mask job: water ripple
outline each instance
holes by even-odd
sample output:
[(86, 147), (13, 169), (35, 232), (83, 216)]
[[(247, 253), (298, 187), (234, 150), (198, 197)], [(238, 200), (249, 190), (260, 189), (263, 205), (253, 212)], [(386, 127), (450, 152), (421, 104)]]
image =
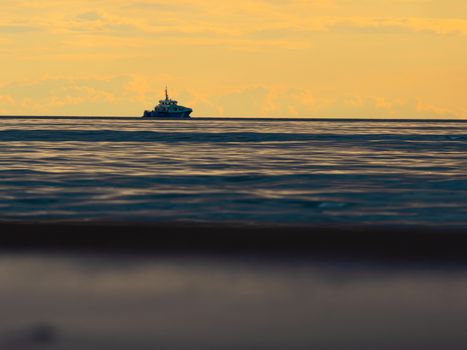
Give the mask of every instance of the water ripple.
[(0, 123), (0, 220), (40, 220), (49, 219), (72, 220), (201, 221), (279, 222), (292, 223), (357, 222), (447, 224), (467, 224), (467, 209), (465, 202), (467, 191), (467, 124), (453, 122), (445, 123), (383, 121), (385, 122), (326, 121), (196, 120), (184, 122), (150, 122), (132, 119), (20, 119), (8, 118)]

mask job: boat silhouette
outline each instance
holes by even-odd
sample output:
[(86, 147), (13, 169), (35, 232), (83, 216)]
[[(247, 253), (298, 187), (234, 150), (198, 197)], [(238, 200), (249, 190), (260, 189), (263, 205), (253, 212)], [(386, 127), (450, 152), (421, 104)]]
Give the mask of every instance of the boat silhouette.
[(178, 102), (169, 98), (167, 88), (166, 86), (165, 93), (165, 99), (159, 101), (159, 105), (156, 105), (154, 109), (150, 111), (146, 110), (144, 111), (143, 118), (164, 119), (191, 119), (190, 115), (193, 109), (179, 105), (178, 106)]

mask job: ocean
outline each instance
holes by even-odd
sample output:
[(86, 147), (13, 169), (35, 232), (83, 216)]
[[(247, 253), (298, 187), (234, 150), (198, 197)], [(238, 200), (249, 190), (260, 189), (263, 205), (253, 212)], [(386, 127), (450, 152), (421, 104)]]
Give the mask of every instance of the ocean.
[(415, 350), (466, 349), (467, 281), (467, 121), (363, 120), (319, 120), (199, 118), (187, 121), (153, 121), (137, 118), (3, 117), (0, 122), (0, 349), (114, 350), (153, 349), (193, 350), (202, 349), (236, 350), (241, 349), (287, 350), (291, 349), (378, 350), (411, 349)]
[(301, 225), (332, 224), (362, 224), (467, 225), (467, 121), (364, 120), (201, 118), (185, 121), (157, 121), (138, 118), (72, 117), (2, 117), (0, 121), (0, 222), (72, 221), (236, 223)]

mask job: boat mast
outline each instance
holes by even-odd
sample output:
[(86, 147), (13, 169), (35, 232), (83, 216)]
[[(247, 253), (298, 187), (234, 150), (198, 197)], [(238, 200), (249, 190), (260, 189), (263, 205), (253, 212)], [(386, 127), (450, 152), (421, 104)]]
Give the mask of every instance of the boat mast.
[(168, 97), (168, 95), (167, 86), (166, 84), (165, 92), (166, 100), (170, 99)]

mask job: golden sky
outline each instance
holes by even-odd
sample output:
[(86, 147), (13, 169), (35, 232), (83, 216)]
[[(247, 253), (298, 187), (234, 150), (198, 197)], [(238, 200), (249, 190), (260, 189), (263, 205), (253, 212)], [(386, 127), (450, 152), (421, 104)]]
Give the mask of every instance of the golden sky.
[(43, 115), (108, 115), (139, 116), (162, 98), (166, 82), (173, 98), (194, 109), (193, 116), (355, 117), (436, 118), (467, 118), (467, 0), (136, 0), (2, 0), (0, 16), (0, 114)]

